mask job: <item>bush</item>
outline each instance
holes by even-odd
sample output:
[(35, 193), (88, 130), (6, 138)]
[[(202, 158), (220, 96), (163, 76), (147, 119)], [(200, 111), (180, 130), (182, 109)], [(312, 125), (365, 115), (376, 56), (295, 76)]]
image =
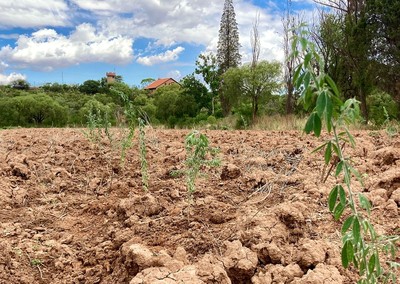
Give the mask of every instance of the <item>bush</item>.
[(375, 125), (379, 126), (383, 125), (387, 118), (383, 108), (385, 108), (388, 114), (390, 119), (396, 118), (399, 112), (397, 104), (389, 94), (379, 90), (375, 90), (367, 99), (367, 104), (369, 111), (369, 118)]
[(19, 96), (7, 99), (3, 101), (0, 107), (0, 111), (4, 117), (4, 121), (2, 118), (2, 126), (64, 126), (67, 121), (68, 113), (67, 108), (63, 107), (56, 101), (46, 94), (41, 94), (33, 95), (27, 95)]

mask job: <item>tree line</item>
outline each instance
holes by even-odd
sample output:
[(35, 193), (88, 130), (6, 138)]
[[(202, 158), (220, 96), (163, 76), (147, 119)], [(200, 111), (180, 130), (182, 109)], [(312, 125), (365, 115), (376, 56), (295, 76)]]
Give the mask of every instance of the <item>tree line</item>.
[[(111, 124), (115, 125), (124, 121), (122, 94), (129, 99), (152, 124), (161, 124), (171, 127), (191, 127), (197, 124), (215, 124), (218, 119), (229, 116), (234, 116), (238, 127), (249, 125), (263, 115), (286, 114), (305, 115), (304, 108), (297, 103), (301, 89), (296, 89), (293, 84), (294, 71), (298, 63), (292, 53), (291, 41), (297, 26), (301, 24), (301, 18), (291, 10), (291, 1), (287, 0), (286, 14), (283, 18), (283, 48), (285, 55), (285, 62), (259, 60), (261, 48), (259, 30), (259, 15), (255, 16), (250, 38), (252, 51), (251, 62), (242, 64), (241, 60), (238, 25), (232, 0), (225, 0), (220, 25), (217, 52), (200, 54), (195, 64), (195, 70), (176, 85), (164, 86), (152, 94), (143, 90), (143, 86), (152, 82), (151, 78), (144, 79), (141, 86), (128, 86), (121, 76), (117, 76), (114, 83), (108, 84), (105, 77), (98, 80), (88, 80), (79, 85), (72, 85), (49, 83), (37, 88), (31, 88), (25, 80), (18, 80), (9, 85), (0, 87), (0, 126), (80, 126), (85, 125), (92, 112), (99, 112), (107, 116)], [(354, 0), (340, 1), (331, 0), (321, 2), (318, 25), (309, 27), (311, 37), (324, 63), (323, 72), (330, 75), (337, 83), (343, 100), (353, 97), (360, 101), (364, 121), (379, 126), (389, 119), (398, 119), (400, 115), (400, 17), (396, 14), (400, 7), (400, 0)]]

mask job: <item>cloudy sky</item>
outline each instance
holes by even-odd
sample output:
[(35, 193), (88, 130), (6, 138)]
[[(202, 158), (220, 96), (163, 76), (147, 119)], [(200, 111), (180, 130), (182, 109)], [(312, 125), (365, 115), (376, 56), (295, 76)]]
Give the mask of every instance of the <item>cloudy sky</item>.
[[(27, 79), (34, 87), (49, 82), (77, 84), (89, 79), (99, 80), (107, 71), (114, 71), (123, 77), (125, 82), (131, 85), (138, 85), (142, 79), (169, 77), (180, 79), (184, 76), (193, 72), (198, 55), (203, 52), (216, 50), (220, 20), (223, 8), (223, 0), (20, 0), (16, 1), (0, 1), (0, 84), (6, 84), (13, 80), (20, 78)], [(282, 60), (282, 18), (287, 0), (234, 0), (235, 11), (240, 34), (241, 51), (244, 63), (250, 58), (250, 30), (257, 14), (260, 14), (259, 30), (261, 41), (261, 58), (269, 60)], [(316, 7), (311, 0), (292, 0), (292, 9), (304, 13), (309, 13)]]

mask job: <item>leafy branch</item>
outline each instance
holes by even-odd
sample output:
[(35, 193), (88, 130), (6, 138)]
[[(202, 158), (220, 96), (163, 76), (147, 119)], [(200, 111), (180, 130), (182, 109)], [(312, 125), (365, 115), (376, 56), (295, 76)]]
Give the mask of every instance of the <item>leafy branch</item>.
[(343, 267), (347, 268), (352, 264), (359, 272), (360, 278), (357, 283), (363, 284), (380, 282), (389, 283), (396, 283), (395, 271), (400, 265), (390, 260), (386, 262), (385, 269), (382, 265), (381, 256), (385, 255), (386, 259), (395, 259), (398, 236), (379, 236), (375, 230), (370, 220), (371, 204), (365, 195), (361, 193), (356, 194), (352, 185), (353, 175), (363, 186), (361, 174), (354, 168), (351, 160), (344, 152), (344, 145), (349, 144), (353, 147), (357, 147), (354, 138), (347, 127), (359, 118), (359, 102), (354, 99), (349, 99), (343, 102), (340, 98), (340, 92), (335, 82), (328, 74), (324, 73), (324, 62), (316, 50), (315, 45), (308, 40), (308, 32), (303, 24), (294, 33), (295, 35), (292, 40), (293, 57), (299, 59), (299, 64), (296, 69), (294, 77), (295, 88), (300, 91), (301, 95), (300, 99), (307, 110), (312, 110), (305, 126), (305, 132), (308, 134), (312, 132), (319, 138), (324, 125), (328, 133), (332, 134), (332, 137), (314, 151), (324, 150), (324, 159), (326, 166), (332, 163), (335, 177), (340, 181), (332, 189), (329, 195), (328, 202), (329, 209), (333, 214), (335, 220), (339, 220), (347, 209), (350, 211), (341, 228), (343, 246), (341, 255)]

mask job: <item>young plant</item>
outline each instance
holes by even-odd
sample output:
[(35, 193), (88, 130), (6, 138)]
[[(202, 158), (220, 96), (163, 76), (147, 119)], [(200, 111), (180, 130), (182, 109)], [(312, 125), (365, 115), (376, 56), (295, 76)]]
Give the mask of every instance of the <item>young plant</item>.
[(109, 120), (108, 113), (102, 113), (100, 109), (94, 105), (91, 105), (89, 111), (87, 115), (87, 125), (88, 131), (83, 131), (86, 137), (93, 143), (97, 144), (106, 136), (111, 144), (113, 141), (113, 137), (109, 130), (110, 130), (111, 124)]
[(137, 115), (137, 112), (131, 101), (129, 99), (127, 95), (121, 92), (119, 92), (119, 94), (121, 98), (124, 103), (124, 112), (125, 116), (128, 126), (128, 132), (121, 140), (121, 164), (123, 165), (125, 164), (126, 154), (128, 150), (132, 147), (135, 128), (135, 123)]
[(214, 157), (217, 151), (216, 148), (209, 147), (209, 142), (207, 136), (203, 134), (196, 130), (194, 130), (186, 137), (185, 142), (186, 155), (185, 166), (185, 170), (186, 182), (188, 193), (189, 200), (192, 200), (194, 193), (196, 189), (195, 182), (198, 175), (202, 167), (207, 166), (218, 166), (221, 162), (217, 159), (207, 160), (206, 156), (209, 152)]
[(146, 144), (146, 134), (145, 129), (146, 125), (145, 121), (142, 118), (138, 118), (139, 126), (139, 149), (141, 164), (141, 169), (142, 183), (144, 191), (148, 191), (149, 182), (148, 167), (148, 163), (146, 157), (147, 153)]
[(318, 138), (324, 125), (328, 133), (332, 133), (332, 137), (314, 151), (324, 150), (324, 159), (326, 165), (332, 164), (332, 171), (339, 182), (333, 187), (329, 195), (328, 204), (329, 209), (333, 214), (335, 220), (339, 220), (344, 214), (346, 210), (349, 211), (346, 216), (341, 229), (343, 246), (341, 255), (343, 267), (347, 268), (352, 264), (359, 272), (360, 278), (357, 283), (364, 284), (385, 282), (397, 283), (395, 271), (400, 265), (393, 261), (387, 261), (386, 265), (382, 265), (382, 256), (385, 255), (386, 259), (394, 259), (396, 252), (396, 243), (400, 237), (396, 236), (379, 236), (375, 230), (370, 220), (371, 204), (364, 194), (355, 192), (352, 183), (355, 176), (362, 185), (361, 175), (354, 167), (350, 158), (344, 154), (344, 145), (349, 144), (355, 148), (355, 141), (348, 129), (349, 125), (357, 120), (359, 116), (359, 103), (354, 99), (349, 99), (344, 102), (341, 101), (337, 85), (328, 74), (324, 73), (324, 62), (317, 52), (314, 44), (307, 39), (308, 33), (303, 25), (295, 32), (296, 36), (292, 39), (293, 55), (299, 62), (294, 77), (295, 88), (301, 92), (300, 99), (307, 110), (311, 110), (311, 114), (308, 119), (304, 129), (307, 134), (313, 132)]

